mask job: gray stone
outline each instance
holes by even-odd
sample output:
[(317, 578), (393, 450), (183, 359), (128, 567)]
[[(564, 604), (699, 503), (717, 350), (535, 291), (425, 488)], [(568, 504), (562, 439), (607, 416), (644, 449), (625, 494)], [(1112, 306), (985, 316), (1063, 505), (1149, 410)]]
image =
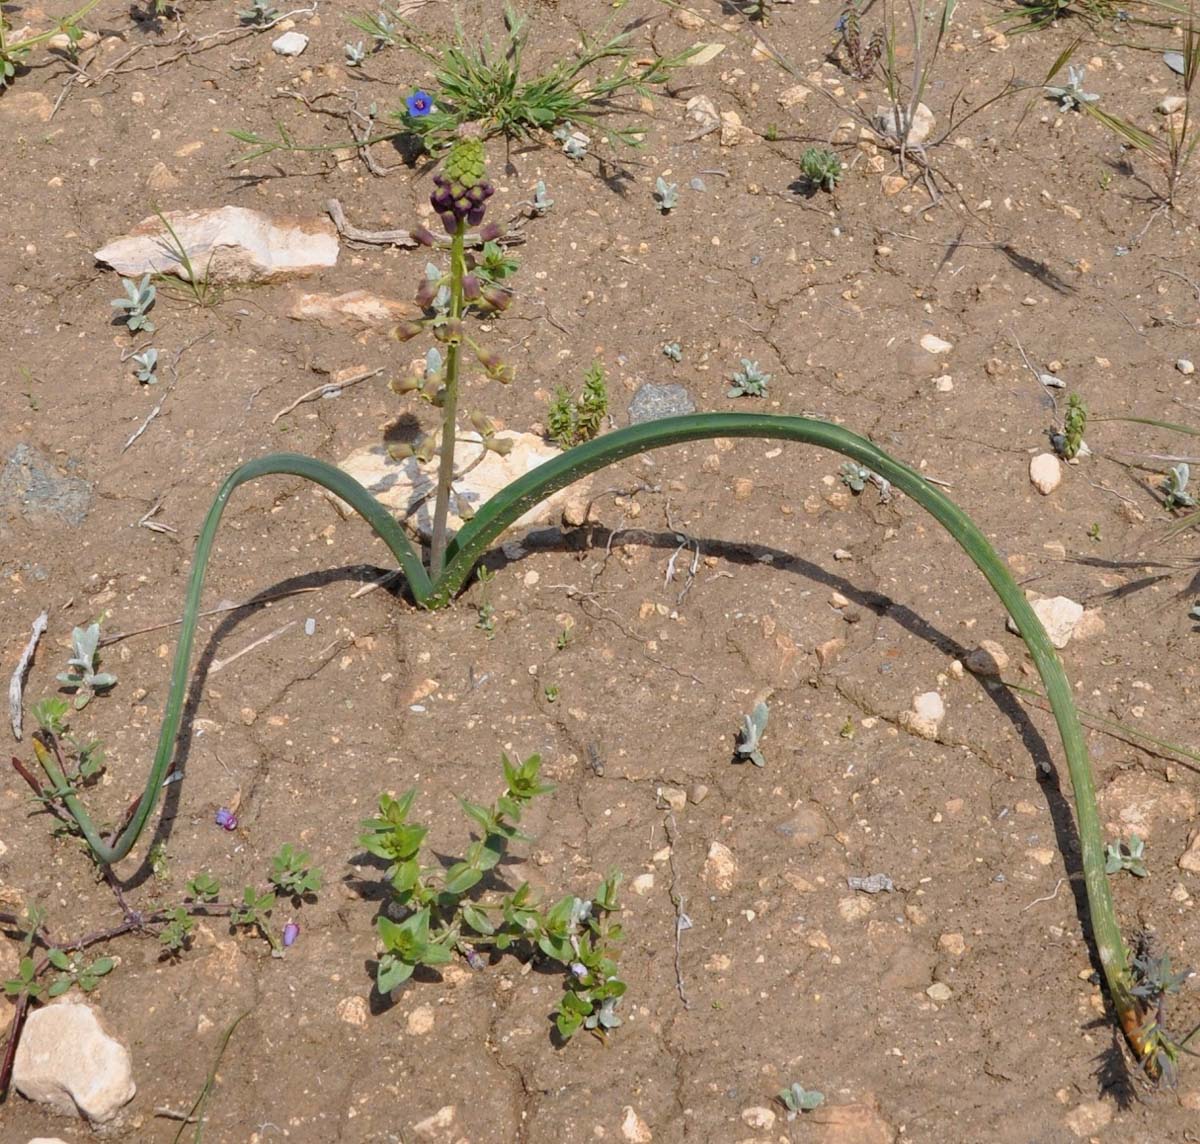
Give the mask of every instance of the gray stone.
[(10, 452), (0, 473), (0, 510), (18, 512), (27, 520), (34, 523), (53, 521), (76, 527), (85, 519), (91, 504), (92, 490), (87, 481), (70, 473), (76, 463), (72, 461), (67, 462), (67, 473), (61, 472), (48, 457), (26, 444), (18, 444)]
[(105, 1032), (91, 1006), (74, 1002), (63, 1002), (38, 1009), (28, 1017), (15, 1057), (12, 1077), (15, 1088), (28, 1099), (46, 1104), (65, 1115), (85, 1117), (95, 1125), (111, 1121), (136, 1093), (128, 1049)]
[(645, 383), (639, 388), (629, 406), (628, 413), (630, 424), (639, 424), (667, 417), (689, 414), (695, 412), (695, 403), (684, 386), (674, 383), (663, 385)]

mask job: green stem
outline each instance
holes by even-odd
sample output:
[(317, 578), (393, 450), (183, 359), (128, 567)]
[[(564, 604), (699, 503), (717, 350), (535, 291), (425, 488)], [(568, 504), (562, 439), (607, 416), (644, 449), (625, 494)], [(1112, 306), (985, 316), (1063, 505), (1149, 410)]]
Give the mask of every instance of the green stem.
[[(447, 521), (454, 469), (461, 334), (455, 329), (448, 344), (446, 366), (439, 470), (431, 540), (430, 571), (435, 580), (440, 576), (445, 563), (447, 544)], [(457, 327), (463, 312), (464, 245), (465, 221), (460, 219), (452, 239), (450, 255), (450, 303), (449, 318)]]

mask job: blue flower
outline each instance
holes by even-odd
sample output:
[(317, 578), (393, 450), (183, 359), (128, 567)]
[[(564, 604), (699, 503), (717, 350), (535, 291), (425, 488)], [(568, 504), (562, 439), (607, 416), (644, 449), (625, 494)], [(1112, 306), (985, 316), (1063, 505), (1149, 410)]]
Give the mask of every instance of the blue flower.
[(282, 942), (285, 947), (291, 947), (299, 936), (300, 928), (295, 922), (289, 922), (284, 928), (282, 934)]
[(425, 117), (433, 110), (433, 101), (431, 96), (423, 90), (419, 90), (406, 98), (406, 104), (409, 114), (414, 117)]
[(216, 825), (227, 831), (231, 831), (236, 830), (238, 823), (236, 815), (227, 808), (223, 807), (218, 809), (215, 815), (215, 821)]

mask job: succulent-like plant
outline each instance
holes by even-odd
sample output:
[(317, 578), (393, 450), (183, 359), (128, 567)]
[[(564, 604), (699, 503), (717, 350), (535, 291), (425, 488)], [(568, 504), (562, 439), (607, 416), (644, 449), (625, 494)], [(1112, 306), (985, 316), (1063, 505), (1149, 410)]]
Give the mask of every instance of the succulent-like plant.
[(765, 702), (758, 701), (750, 714), (743, 716), (743, 725), (739, 733), (735, 746), (735, 756), (738, 761), (749, 761), (758, 767), (765, 767), (766, 761), (761, 750), (761, 742), (767, 725), (769, 713)]

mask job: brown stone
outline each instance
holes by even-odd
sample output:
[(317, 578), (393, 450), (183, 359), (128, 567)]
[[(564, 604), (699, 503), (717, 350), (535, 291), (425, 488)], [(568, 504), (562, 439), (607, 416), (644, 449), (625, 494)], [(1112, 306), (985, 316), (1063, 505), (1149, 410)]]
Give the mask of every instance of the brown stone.
[(868, 1093), (860, 1103), (822, 1106), (805, 1115), (806, 1139), (814, 1144), (893, 1144), (897, 1139), (897, 1132), (881, 1115), (873, 1097)]

